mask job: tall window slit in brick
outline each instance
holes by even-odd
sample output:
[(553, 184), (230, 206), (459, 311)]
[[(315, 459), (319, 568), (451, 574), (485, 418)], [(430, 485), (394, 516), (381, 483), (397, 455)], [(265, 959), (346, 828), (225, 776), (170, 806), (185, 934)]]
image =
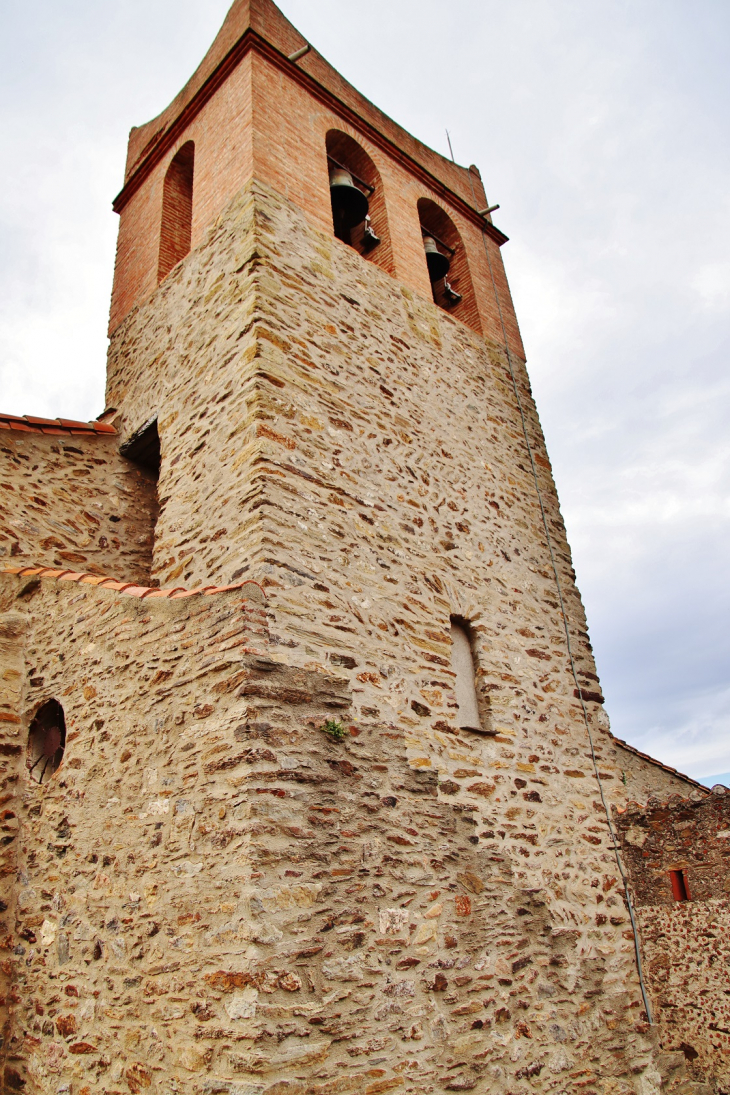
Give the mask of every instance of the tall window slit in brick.
[(59, 767), (64, 754), (66, 739), (66, 727), (63, 709), (59, 702), (54, 699), (50, 699), (41, 705), (30, 723), (27, 752), (27, 763), (31, 779), (39, 783), (47, 782)]
[(391, 244), (382, 183), (379, 171), (368, 154), (351, 136), (336, 130), (330, 130), (326, 137), (326, 149), (335, 236), (351, 246), (365, 258), (393, 274), (394, 270)]
[(457, 722), (460, 728), (482, 731), (482, 720), (476, 687), (476, 672), (470, 630), (467, 621), (456, 617), (451, 617), (451, 631), (452, 651), (451, 656), (452, 668), (456, 676), (454, 687), (458, 706)]
[(430, 199), (423, 198), (418, 201), (418, 212), (424, 247), (424, 258), (427, 264), (434, 303), (481, 334), (481, 326), (465, 248), (460, 235), (452, 220), (440, 206)]
[(672, 891), (675, 901), (689, 901), (689, 894), (687, 884), (683, 870), (671, 870), (669, 874)]
[(158, 284), (166, 277), (177, 263), (189, 253), (191, 246), (193, 199), (194, 143), (190, 140), (181, 147), (171, 162), (164, 180), (158, 270)]

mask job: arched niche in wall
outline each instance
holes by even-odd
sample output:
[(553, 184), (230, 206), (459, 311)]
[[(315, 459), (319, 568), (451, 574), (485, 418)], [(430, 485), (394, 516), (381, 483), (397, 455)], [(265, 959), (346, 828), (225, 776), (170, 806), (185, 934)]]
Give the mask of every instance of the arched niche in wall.
[(459, 233), (452, 220), (438, 204), (431, 199), (423, 198), (418, 201), (418, 213), (424, 245), (424, 260), (428, 266), (434, 302), (479, 333), (482, 333), (466, 251)]
[[(330, 130), (326, 136), (326, 148), (331, 197), (333, 206), (333, 226), (336, 237), (351, 246), (367, 259), (390, 273), (394, 273), (392, 249), (381, 177), (372, 159), (352, 137), (338, 130)], [(358, 193), (348, 192), (347, 176)], [(362, 218), (353, 225), (348, 223), (362, 214)], [(362, 196), (367, 200), (367, 221)]]
[(38, 708), (30, 724), (27, 748), (27, 763), (31, 779), (39, 783), (46, 781), (53, 775), (60, 765), (64, 753), (66, 740), (66, 730), (64, 713), (61, 705), (56, 699), (49, 699)]
[(158, 269), (158, 284), (167, 276), (177, 263), (187, 255), (191, 248), (192, 219), (193, 207), (194, 145), (193, 141), (188, 141), (178, 151), (168, 167), (163, 186), (163, 192)]
[(450, 621), (451, 651), (451, 667), (455, 675), (454, 689), (458, 706), (457, 725), (462, 729), (488, 734), (492, 734), (491, 715), (488, 698), (478, 687), (477, 678), (477, 665), (475, 657), (472, 631), (468, 621), (460, 617), (452, 616)]

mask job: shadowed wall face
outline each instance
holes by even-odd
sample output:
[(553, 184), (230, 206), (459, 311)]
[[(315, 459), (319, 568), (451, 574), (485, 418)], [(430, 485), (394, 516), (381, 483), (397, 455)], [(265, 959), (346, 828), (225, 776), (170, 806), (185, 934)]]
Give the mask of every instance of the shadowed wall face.
[(157, 495), (154, 475), (120, 455), (118, 436), (79, 437), (61, 432), (56, 436), (8, 430), (2, 434), (0, 510), (0, 564), (57, 566), (145, 583), (149, 578), (152, 561), (153, 532), (157, 516)]

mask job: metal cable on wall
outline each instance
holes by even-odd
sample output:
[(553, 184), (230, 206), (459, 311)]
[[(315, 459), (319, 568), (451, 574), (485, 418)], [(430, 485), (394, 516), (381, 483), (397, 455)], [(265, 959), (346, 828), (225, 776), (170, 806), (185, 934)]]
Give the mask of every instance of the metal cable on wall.
[[(523, 434), (528, 454), (555, 581), (565, 635), (568, 655), (577, 695), (580, 701), (586, 730), (589, 742), (594, 772), (613, 845), (617, 864), (622, 881), (632, 928), (637, 969), (643, 1001), (649, 1023), (654, 1023), (643, 974), (639, 935), (629, 888), (628, 879), (619, 854), (619, 847), (599, 772), (589, 717), (577, 675), (561, 584), (542, 496), (525, 414), (513, 366), (504, 319), (486, 238), (486, 232), (482, 228), (482, 238), (489, 269), (502, 332), (510, 376), (521, 420)], [(477, 204), (472, 176), (470, 168), (469, 175), (475, 209)]]

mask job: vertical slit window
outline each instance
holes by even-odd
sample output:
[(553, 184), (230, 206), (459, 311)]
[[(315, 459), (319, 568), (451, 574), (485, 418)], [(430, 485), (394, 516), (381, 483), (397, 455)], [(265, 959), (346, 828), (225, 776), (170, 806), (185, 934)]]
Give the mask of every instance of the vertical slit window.
[(458, 705), (458, 726), (463, 729), (481, 730), (481, 721), (476, 688), (476, 677), (474, 660), (469, 632), (466, 623), (452, 617), (451, 623), (452, 659), (452, 668), (456, 676), (454, 688)]
[(162, 281), (178, 263), (189, 253), (191, 246), (193, 202), (194, 142), (188, 141), (177, 153), (171, 162), (164, 180), (158, 270), (158, 283)]
[(683, 870), (671, 870), (669, 874), (672, 891), (675, 901), (689, 901), (689, 896), (687, 884)]

